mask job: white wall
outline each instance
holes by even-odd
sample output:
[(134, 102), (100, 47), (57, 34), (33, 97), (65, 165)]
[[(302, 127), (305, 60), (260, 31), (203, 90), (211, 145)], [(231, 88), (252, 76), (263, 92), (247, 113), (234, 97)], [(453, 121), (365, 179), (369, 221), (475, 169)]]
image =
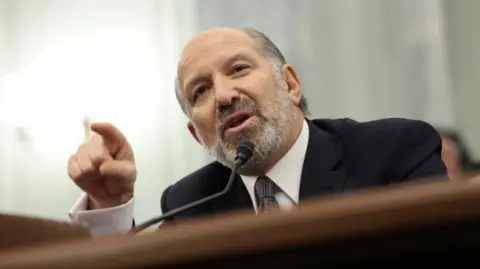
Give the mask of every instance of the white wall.
[(0, 1), (0, 76), (2, 76), (6, 71), (9, 62), (7, 50), (8, 50), (8, 45), (7, 39), (9, 35), (8, 26), (9, 28), (9, 15), (7, 12), (7, 2), (5, 1)]
[(200, 6), (199, 27), (203, 29), (219, 25), (246, 27), (251, 26), (267, 33), (284, 53), (287, 59), (298, 71), (313, 117), (349, 117), (359, 120), (368, 120), (386, 117), (403, 117), (421, 119), (436, 125), (453, 126), (455, 121), (450, 81), (444, 37), (442, 0), (403, 0), (399, 1), (369, 0), (356, 1), (346, 0), (260, 0), (203, 0)]
[(17, 1), (0, 1), (0, 12), (6, 12), (11, 16), (6, 28), (12, 34), (5, 39), (10, 47), (2, 46), (0, 53), (11, 55), (13, 64), (7, 74), (2, 76), (0, 114), (2, 121), (2, 169), (0, 173), (0, 209), (43, 216), (66, 219), (68, 210), (80, 193), (68, 177), (66, 169), (67, 160), (84, 138), (83, 122), (85, 116), (94, 121), (110, 121), (122, 129), (132, 144), (136, 154), (139, 173), (136, 191), (136, 216), (139, 221), (160, 213), (159, 197), (165, 187), (205, 163), (204, 150), (190, 137), (186, 128), (186, 120), (176, 102), (173, 85), (177, 60), (182, 44), (195, 30), (191, 20), (179, 20), (178, 14), (192, 14), (193, 1), (177, 1), (171, 0), (153, 1), (103, 0), (61, 1), (50, 0), (34, 1), (21, 0)]
[(445, 1), (449, 53), (451, 57), (454, 90), (456, 98), (455, 112), (456, 112), (457, 127), (460, 133), (465, 140), (471, 153), (476, 160), (480, 160), (480, 121), (478, 117), (480, 113), (480, 31), (477, 29), (480, 24), (480, 17), (478, 13), (480, 10), (480, 1), (474, 0), (456, 0), (454, 1)]

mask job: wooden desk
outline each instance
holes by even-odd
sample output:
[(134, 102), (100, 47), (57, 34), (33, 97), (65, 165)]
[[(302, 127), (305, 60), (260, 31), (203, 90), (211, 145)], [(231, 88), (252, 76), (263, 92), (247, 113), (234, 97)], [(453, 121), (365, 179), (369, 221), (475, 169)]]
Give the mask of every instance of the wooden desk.
[(90, 237), (89, 229), (85, 226), (51, 219), (44, 219), (36, 217), (25, 216), (13, 214), (0, 214), (0, 251), (15, 248), (22, 247), (26, 245), (42, 245), (48, 243), (66, 241), (74, 239), (86, 238)]
[(167, 227), (156, 233), (138, 236), (118, 236), (106, 238), (85, 239), (42, 247), (0, 253), (0, 268), (117, 268), (258, 268), (364, 268), (391, 268), (420, 265), (420, 261), (426, 262), (421, 266), (444, 266), (441, 268), (462, 268), (465, 261), (476, 261), (480, 247), (480, 185), (464, 182), (433, 182), (429, 184), (398, 186), (359, 192), (354, 194), (320, 199), (303, 204), (293, 211), (269, 214), (252, 217), (251, 213), (241, 212), (212, 220), (208, 219), (190, 221), (174, 227)]

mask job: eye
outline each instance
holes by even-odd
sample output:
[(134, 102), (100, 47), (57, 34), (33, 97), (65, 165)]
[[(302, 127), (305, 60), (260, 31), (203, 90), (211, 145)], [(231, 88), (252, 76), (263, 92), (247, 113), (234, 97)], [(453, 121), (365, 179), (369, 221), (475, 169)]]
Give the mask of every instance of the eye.
[(196, 88), (195, 88), (193, 96), (193, 100), (194, 102), (206, 92), (210, 87), (209, 87), (205, 85), (202, 85), (200, 86)]
[(234, 67), (231, 72), (233, 74), (241, 72), (248, 68), (248, 66), (244, 64), (240, 65), (238, 65), (234, 66)]

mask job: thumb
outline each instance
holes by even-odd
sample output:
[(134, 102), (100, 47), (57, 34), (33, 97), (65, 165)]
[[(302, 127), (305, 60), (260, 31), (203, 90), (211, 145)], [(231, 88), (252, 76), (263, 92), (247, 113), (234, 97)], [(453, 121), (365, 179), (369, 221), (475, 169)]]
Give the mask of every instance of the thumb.
[(117, 127), (110, 123), (92, 123), (90, 127), (92, 131), (98, 133), (102, 137), (106, 147), (111, 155), (116, 159), (118, 158), (123, 159), (127, 157), (132, 154), (131, 148), (125, 136)]

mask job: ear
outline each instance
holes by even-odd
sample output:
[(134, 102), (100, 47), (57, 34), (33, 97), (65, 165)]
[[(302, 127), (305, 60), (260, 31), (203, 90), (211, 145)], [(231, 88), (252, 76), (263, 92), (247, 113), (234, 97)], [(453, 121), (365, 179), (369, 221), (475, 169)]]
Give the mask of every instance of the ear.
[(299, 77), (298, 76), (296, 72), (292, 66), (288, 64), (284, 64), (282, 68), (283, 79), (286, 85), (287, 90), (294, 104), (298, 106), (300, 103), (301, 98), (302, 94)]
[(189, 130), (191, 134), (198, 143), (201, 144), (200, 139), (199, 141), (198, 136), (194, 127), (192, 123), (190, 121), (187, 125), (188, 129)]

